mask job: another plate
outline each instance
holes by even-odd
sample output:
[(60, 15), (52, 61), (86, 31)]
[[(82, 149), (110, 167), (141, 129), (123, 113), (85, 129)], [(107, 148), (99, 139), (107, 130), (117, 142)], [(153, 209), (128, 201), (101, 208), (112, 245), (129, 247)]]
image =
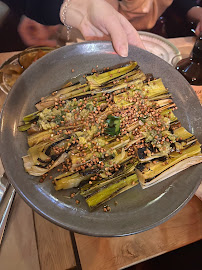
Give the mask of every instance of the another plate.
[(27, 68), (27, 67), (40, 58), (43, 57), (43, 54), (46, 54), (55, 49), (56, 48), (50, 47), (39, 46), (37, 47), (30, 47), (19, 53), (18, 53), (7, 60), (1, 65), (0, 70), (0, 90), (2, 90), (5, 94), (9, 94), (8, 93), (17, 80), (21, 75)]
[[(119, 56), (114, 52), (111, 42), (87, 42), (63, 47), (48, 54), (29, 67), (22, 75), (11, 90), (4, 107), (1, 119), (0, 147), (2, 161), (6, 172), (9, 179), (23, 199), (37, 212), (54, 223), (65, 228), (79, 233), (96, 236), (122, 236), (141, 232), (157, 226), (171, 217), (176, 213), (191, 199), (200, 183), (201, 177), (202, 164), (190, 168), (150, 188), (143, 190), (139, 185), (111, 200), (108, 204), (111, 208), (112, 212), (104, 212), (102, 207), (91, 213), (82, 197), (79, 205), (76, 204), (74, 199), (69, 199), (65, 196), (70, 195), (70, 191), (55, 191), (51, 182), (48, 180), (40, 184), (38, 178), (28, 175), (23, 168), (22, 156), (26, 155), (28, 147), (25, 133), (18, 132), (17, 128), (23, 116), (35, 111), (34, 105), (43, 96), (47, 95), (60, 86), (68, 79), (83, 73), (89, 72), (98, 65), (101, 68), (132, 60), (136, 60), (145, 74), (152, 72), (155, 77), (161, 77), (165, 85), (172, 94), (178, 108), (176, 115), (185, 127), (196, 135), (200, 142), (202, 142), (202, 109), (195, 93), (184, 78), (169, 64), (152, 54), (139, 48), (129, 47), (129, 55), (126, 59)], [(118, 200), (118, 205), (113, 204)], [(71, 69), (75, 70), (73, 75)]]
[[(170, 42), (166, 39), (160, 36), (149, 32), (139, 31), (140, 38), (141, 38), (146, 49), (150, 52), (156, 55), (161, 58), (167, 62), (172, 65), (174, 65), (179, 61), (183, 58), (182, 57), (179, 50)], [(174, 62), (172, 61), (174, 58)]]

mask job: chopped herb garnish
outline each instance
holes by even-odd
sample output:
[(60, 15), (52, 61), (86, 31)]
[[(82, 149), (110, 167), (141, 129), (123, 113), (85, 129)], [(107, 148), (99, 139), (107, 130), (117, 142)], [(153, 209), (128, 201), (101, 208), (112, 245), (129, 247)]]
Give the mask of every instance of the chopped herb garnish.
[(108, 125), (109, 126), (105, 129), (105, 133), (109, 134), (110, 135), (118, 135), (120, 132), (120, 128), (121, 118), (119, 117), (114, 116), (110, 115), (107, 118), (106, 122)]

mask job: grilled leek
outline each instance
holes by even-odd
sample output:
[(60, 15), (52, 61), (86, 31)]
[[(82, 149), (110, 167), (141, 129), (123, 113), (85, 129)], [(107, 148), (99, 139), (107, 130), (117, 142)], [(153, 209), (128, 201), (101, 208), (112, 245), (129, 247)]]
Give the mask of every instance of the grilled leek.
[(67, 189), (79, 187), (80, 193), (85, 199), (90, 209), (93, 210), (110, 199), (138, 184), (138, 179), (143, 188), (153, 185), (191, 166), (202, 162), (201, 147), (196, 137), (183, 128), (174, 113), (176, 107), (169, 92), (164, 85), (162, 80), (143, 73), (136, 62), (131, 62), (118, 67), (105, 69), (100, 71), (93, 70), (91, 74), (84, 74), (82, 83), (78, 78), (74, 78), (61, 88), (42, 99), (36, 105), (37, 111), (23, 118), (23, 123), (18, 130), (28, 132), (28, 143), (29, 149), (27, 155), (23, 159), (25, 169), (29, 174), (42, 177), (60, 164), (63, 167), (58, 170), (63, 173), (53, 178), (53, 183), (56, 190)]

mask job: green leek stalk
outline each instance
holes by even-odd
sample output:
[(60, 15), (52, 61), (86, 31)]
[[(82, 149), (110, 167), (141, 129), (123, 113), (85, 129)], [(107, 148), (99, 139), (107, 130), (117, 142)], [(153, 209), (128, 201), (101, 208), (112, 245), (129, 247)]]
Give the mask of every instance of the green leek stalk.
[[(133, 187), (139, 183), (138, 180), (137, 175), (135, 174), (133, 174), (129, 176), (123, 179), (124, 178), (119, 179), (118, 181), (116, 180), (109, 181), (109, 182), (99, 189), (95, 191), (91, 194), (86, 197), (85, 196), (81, 191), (81, 195), (85, 197), (86, 203), (87, 203), (91, 211), (98, 207), (102, 204), (118, 195), (127, 190)], [(90, 189), (89, 192), (87, 193), (90, 193)]]
[(88, 180), (95, 174), (89, 174), (91, 175), (84, 176), (78, 173), (70, 174), (69, 176), (69, 172), (62, 174), (54, 179), (54, 184), (55, 190), (68, 189), (79, 186), (79, 184), (83, 181)]
[[(81, 84), (79, 88), (78, 85), (69, 87), (70, 88), (61, 89), (63, 90), (58, 91), (57, 95), (52, 96), (48, 96), (48, 97), (43, 99), (39, 102), (35, 104), (35, 107), (40, 111), (41, 111), (46, 108), (48, 108), (54, 106), (56, 98), (62, 101), (67, 99), (77, 97), (77, 96), (87, 94), (86, 92), (89, 90), (89, 86), (86, 86), (86, 84), (82, 85)], [(72, 90), (73, 88), (74, 90), (74, 91)]]
[(91, 90), (96, 88), (99, 86), (100, 86), (108, 81), (114, 80), (115, 79), (137, 68), (137, 62), (132, 62), (131, 64), (127, 65), (127, 66), (101, 73), (102, 74), (94, 74), (86, 77), (86, 78), (90, 85), (90, 88)]

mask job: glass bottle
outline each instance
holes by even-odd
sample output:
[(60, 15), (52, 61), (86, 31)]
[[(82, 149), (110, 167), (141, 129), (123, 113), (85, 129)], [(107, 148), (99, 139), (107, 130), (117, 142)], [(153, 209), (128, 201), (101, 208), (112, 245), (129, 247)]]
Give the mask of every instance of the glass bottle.
[(187, 80), (191, 85), (202, 85), (202, 32), (201, 32), (198, 38), (197, 38), (190, 56), (187, 58), (181, 60), (177, 63), (176, 68)]

